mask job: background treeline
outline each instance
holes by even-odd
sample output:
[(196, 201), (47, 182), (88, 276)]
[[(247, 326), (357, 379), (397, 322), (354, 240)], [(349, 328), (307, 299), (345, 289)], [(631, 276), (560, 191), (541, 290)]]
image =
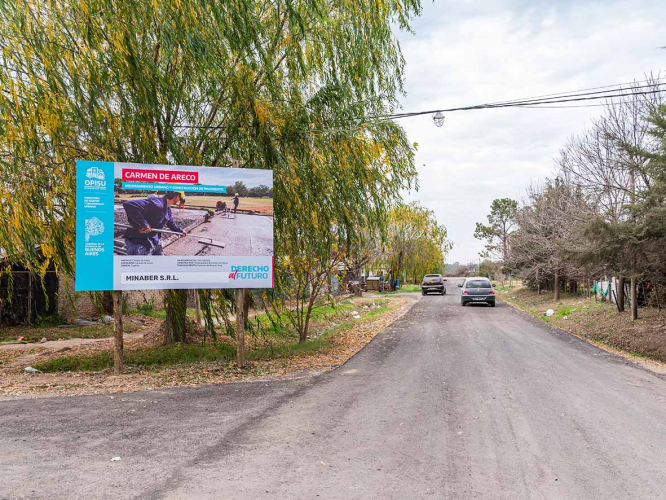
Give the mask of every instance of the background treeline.
[[(234, 196), (237, 192), (240, 197), (273, 198), (273, 188), (264, 184), (248, 188), (243, 181), (238, 181), (231, 185), (226, 186), (226, 193), (219, 193), (224, 196)], [(116, 192), (121, 193), (125, 192), (122, 188), (122, 179), (118, 178), (114, 178), (114, 185)], [(202, 192), (187, 192), (187, 196), (210, 196), (218, 193)], [(142, 191), (134, 190), (129, 190), (128, 193), (136, 193)]]
[[(554, 179), (529, 187), (524, 202), (505, 211), (513, 228), (505, 239), (505, 251), (500, 253), (504, 273), (519, 273), (531, 288), (553, 290), (557, 298), (561, 289), (574, 291), (589, 286), (593, 280), (618, 278), (617, 307), (623, 311), (626, 301), (625, 288), (630, 295), (632, 317), (637, 318), (639, 304), (659, 306), (666, 305), (666, 111), (663, 79), (650, 77), (645, 81), (634, 84), (623, 96), (605, 104), (601, 114), (588, 129), (570, 139), (558, 154)], [(477, 234), (491, 244), (500, 241), (498, 227), (488, 224), (496, 230)]]

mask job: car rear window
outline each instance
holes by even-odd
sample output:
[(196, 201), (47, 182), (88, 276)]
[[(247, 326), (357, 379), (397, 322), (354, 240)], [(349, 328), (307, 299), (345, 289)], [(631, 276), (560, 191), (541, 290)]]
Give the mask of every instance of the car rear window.
[(430, 275), (426, 275), (425, 278), (440, 278), (440, 275), (436, 274), (432, 274)]
[(466, 282), (466, 288), (491, 288), (491, 285), (489, 281), (481, 280), (472, 280)]

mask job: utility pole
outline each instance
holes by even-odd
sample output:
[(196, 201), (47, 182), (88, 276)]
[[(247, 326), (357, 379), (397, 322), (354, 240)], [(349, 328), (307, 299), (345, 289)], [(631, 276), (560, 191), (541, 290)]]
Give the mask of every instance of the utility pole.
[(122, 315), (123, 293), (122, 291), (113, 291), (114, 330), (114, 375), (118, 375), (122, 374), (124, 365), (123, 342), (123, 326)]

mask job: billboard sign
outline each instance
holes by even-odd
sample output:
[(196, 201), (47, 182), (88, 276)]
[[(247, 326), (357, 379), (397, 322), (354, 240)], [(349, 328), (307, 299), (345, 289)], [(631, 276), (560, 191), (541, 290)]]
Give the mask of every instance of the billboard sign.
[(273, 179), (271, 170), (186, 166), (154, 165), (113, 162), (77, 161), (76, 218), (76, 264), (75, 291), (210, 288), (271, 288), (273, 284)]

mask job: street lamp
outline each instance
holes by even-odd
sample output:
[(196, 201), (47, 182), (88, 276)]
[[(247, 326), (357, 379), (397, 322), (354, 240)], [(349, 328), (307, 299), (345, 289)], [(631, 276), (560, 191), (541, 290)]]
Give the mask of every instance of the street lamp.
[(438, 127), (442, 127), (444, 123), (445, 118), (444, 114), (438, 111), (438, 112), (433, 115), (433, 120), (436, 126)]

